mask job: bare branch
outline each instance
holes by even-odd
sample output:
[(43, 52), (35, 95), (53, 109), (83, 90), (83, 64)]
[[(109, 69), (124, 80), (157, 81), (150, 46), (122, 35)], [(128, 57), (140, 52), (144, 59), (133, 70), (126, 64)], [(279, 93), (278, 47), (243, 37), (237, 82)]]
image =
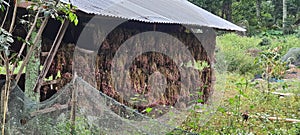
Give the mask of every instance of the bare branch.
[[(2, 29), (4, 25), (7, 18), (7, 17), (9, 10), (10, 6), (7, 6), (7, 8), (3, 21), (1, 25), (1, 27)], [(10, 0), (9, 0), (9, 4), (10, 2)]]
[[(25, 39), (25, 42), (23, 43), (21, 48), (18, 54), (17, 58), (20, 58), (22, 54), (22, 52), (23, 52), (28, 41), (31, 36), (32, 33), (36, 25), (40, 11), (39, 9), (38, 12), (37, 12), (33, 23)], [(13, 65), (12, 71), (13, 73), (15, 69), (17, 64), (17, 61), (15, 61)]]
[(1, 99), (1, 109), (3, 106), (3, 117), (2, 121), (3, 119), (2, 124), (2, 134), (6, 133), (5, 132), (5, 125), (6, 117), (6, 113), (8, 109), (8, 101), (10, 88), (11, 84), (10, 86), (11, 80), (11, 74), (9, 68), (9, 60), (7, 55), (4, 55), (4, 60), (6, 72), (6, 79), (4, 93), (3, 95), (5, 96), (1, 97), (5, 99)]
[(1, 52), (0, 57), (2, 60), (3, 61), (5, 61), (4, 56), (3, 58), (2, 54)]
[(15, 0), (14, 11), (13, 10), (13, 15), (10, 27), (9, 32), (10, 33), (12, 33), (14, 25), (16, 19), (16, 15), (17, 11), (18, 0)]

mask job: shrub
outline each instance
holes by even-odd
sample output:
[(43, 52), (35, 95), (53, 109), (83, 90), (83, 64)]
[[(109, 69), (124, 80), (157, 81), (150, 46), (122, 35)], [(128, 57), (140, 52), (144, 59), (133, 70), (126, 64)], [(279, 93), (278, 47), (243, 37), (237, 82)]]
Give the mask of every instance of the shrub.
[(216, 57), (217, 61), (221, 62), (222, 58), (225, 62), (228, 69), (227, 70), (231, 72), (237, 72), (242, 74), (249, 73), (256, 73), (255, 69), (256, 69), (254, 62), (255, 58), (250, 55), (252, 54), (247, 51), (252, 49), (252, 50), (257, 48), (257, 46), (261, 41), (261, 39), (252, 37), (242, 37), (235, 34), (228, 34), (221, 36), (217, 37), (217, 48), (220, 50), (216, 53)]
[(256, 74), (262, 74), (261, 70), (258, 69), (258, 65), (254, 64), (255, 59), (259, 56), (259, 52), (267, 52), (271, 50), (276, 50), (276, 51), (280, 57), (284, 56), (289, 50), (291, 48), (300, 46), (300, 40), (296, 35), (280, 36), (270, 33), (272, 34), (263, 34), (259, 36), (253, 37), (242, 37), (235, 34), (228, 34), (222, 35), (217, 37), (217, 46), (218, 50), (216, 54), (216, 58), (217, 62), (221, 63), (225, 63), (227, 67), (227, 71), (240, 73), (241, 74), (249, 73)]

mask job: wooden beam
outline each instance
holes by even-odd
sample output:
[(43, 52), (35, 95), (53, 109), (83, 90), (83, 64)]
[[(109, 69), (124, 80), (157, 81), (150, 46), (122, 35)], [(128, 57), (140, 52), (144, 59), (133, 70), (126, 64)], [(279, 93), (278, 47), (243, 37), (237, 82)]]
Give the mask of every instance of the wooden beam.
[(69, 104), (59, 105), (61, 104), (55, 104), (51, 107), (40, 110), (38, 110), (34, 112), (30, 113), (31, 117), (38, 116), (36, 115), (43, 114), (51, 112), (58, 110), (67, 109), (69, 106)]
[(59, 80), (55, 80), (47, 81), (43, 82), (42, 86), (49, 85), (57, 84), (60, 83), (61, 79), (57, 79)]
[(76, 47), (75, 50), (76, 50), (83, 53), (88, 54), (98, 53), (96, 52), (98, 51), (94, 51), (85, 49), (78, 47)]
[(27, 8), (32, 5), (34, 4), (38, 4), (37, 3), (29, 1), (25, 1), (18, 3), (18, 5), (17, 6), (21, 8)]
[(41, 55), (43, 57), (50, 55), (49, 54), (49, 52), (42, 52)]

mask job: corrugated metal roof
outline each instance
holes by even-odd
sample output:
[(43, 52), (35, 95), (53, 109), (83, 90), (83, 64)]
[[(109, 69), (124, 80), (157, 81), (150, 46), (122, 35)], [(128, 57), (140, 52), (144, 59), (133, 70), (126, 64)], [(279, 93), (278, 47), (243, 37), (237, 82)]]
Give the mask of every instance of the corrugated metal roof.
[[(205, 26), (214, 28), (227, 30), (246, 31), (246, 30), (238, 26), (215, 15), (185, 0), (70, 0), (71, 4), (75, 6), (80, 10), (87, 13), (105, 16), (115, 17), (152, 23), (166, 23), (183, 24), (190, 25)], [(68, 0), (60, 0), (63, 2), (68, 2)]]

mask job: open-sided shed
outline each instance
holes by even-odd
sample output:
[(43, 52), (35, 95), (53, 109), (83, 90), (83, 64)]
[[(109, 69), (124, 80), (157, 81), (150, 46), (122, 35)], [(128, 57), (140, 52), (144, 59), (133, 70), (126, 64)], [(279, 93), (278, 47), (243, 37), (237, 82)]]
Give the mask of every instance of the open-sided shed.
[[(163, 115), (173, 107), (179, 110), (191, 106), (195, 100), (202, 103), (209, 102), (209, 98), (213, 93), (213, 86), (215, 81), (214, 72), (214, 52), (216, 40), (215, 30), (242, 31), (246, 30), (235, 25), (196, 6), (185, 0), (73, 0), (67, 1), (61, 0), (61, 2), (69, 3), (77, 7), (77, 15), (79, 19), (79, 26), (69, 25), (65, 32), (60, 33), (64, 38), (62, 43), (56, 42), (60, 46), (59, 50), (45, 54), (55, 55), (54, 59), (51, 63), (49, 74), (56, 76), (60, 72), (62, 80), (59, 84), (52, 84), (59, 81), (53, 81), (49, 84), (59, 88), (66, 84), (65, 91), (57, 89), (58, 94), (42, 103), (42, 105), (25, 110), (28, 123), (27, 128), (44, 116), (55, 119), (53, 123), (57, 122), (58, 117), (65, 112), (70, 112), (69, 102), (78, 101), (78, 113), (86, 113), (87, 119), (96, 121), (98, 125), (109, 132), (120, 133), (124, 130), (131, 132), (127, 125), (127, 118), (126, 110), (128, 106), (144, 113), (149, 108), (156, 108), (150, 113), (156, 117)], [(49, 52), (55, 36), (53, 33), (58, 31), (58, 21), (50, 20), (43, 34), (42, 42), (42, 51)], [(67, 85), (75, 71), (77, 76), (82, 77), (81, 84), (83, 80), (89, 84), (78, 86)], [(115, 124), (119, 117), (104, 108), (109, 108), (123, 118), (119, 121), (124, 123), (111, 128), (109, 123)], [(76, 87), (79, 93), (75, 101), (72, 91)], [(156, 130), (142, 129), (154, 134), (162, 132)], [(47, 93), (48, 88), (43, 87), (40, 93)], [(20, 121), (25, 118), (17, 117), (11, 121)], [(93, 87), (101, 91), (100, 96), (94, 91)], [(44, 132), (40, 129), (34, 128), (39, 134)], [(59, 107), (54, 107), (55, 103), (64, 104)], [(115, 103), (119, 105), (110, 105), (113, 98)], [(142, 126), (133, 122), (129, 124)], [(137, 131), (135, 133), (143, 133), (144, 131)], [(78, 81), (74, 79), (71, 83)], [(108, 107), (103, 106), (105, 103)]]
[[(201, 92), (201, 98), (204, 103), (208, 101), (213, 92), (213, 87), (215, 79), (213, 66), (216, 35), (214, 30), (241, 31), (246, 30), (204, 10), (185, 0), (76, 0), (66, 1), (62, 0), (62, 2), (69, 3), (78, 8), (77, 14), (79, 19), (79, 26), (74, 26), (70, 25), (64, 37), (64, 44), (70, 45), (62, 45), (50, 69), (51, 74), (55, 76), (58, 70), (63, 74), (77, 72), (77, 74), (102, 92), (116, 99), (120, 102), (142, 111), (148, 107), (153, 107), (157, 105), (170, 105), (174, 106), (181, 101), (189, 102), (200, 96), (195, 93)], [(44, 48), (50, 44), (45, 41), (51, 38), (51, 33), (54, 31), (55, 23), (49, 23), (44, 33)], [(193, 67), (187, 67), (188, 62), (192, 62), (195, 67), (195, 61), (206, 62), (209, 66), (199, 71)], [(124, 44), (129, 44), (132, 48), (128, 51), (120, 55), (122, 60), (116, 60), (117, 55)], [(182, 45), (186, 47), (191, 55), (192, 60), (184, 56)], [(164, 85), (166, 86), (153, 88), (156, 84)], [(188, 106), (185, 102), (178, 106)], [(135, 57), (130, 61), (124, 62), (131, 57)], [(147, 36), (142, 34), (147, 32), (151, 32)], [(182, 71), (192, 72), (194, 74), (188, 74)], [(162, 81), (157, 81), (157, 77), (161, 77)], [(139, 98), (140, 101), (131, 101)], [(160, 39), (157, 35), (161, 35)]]

